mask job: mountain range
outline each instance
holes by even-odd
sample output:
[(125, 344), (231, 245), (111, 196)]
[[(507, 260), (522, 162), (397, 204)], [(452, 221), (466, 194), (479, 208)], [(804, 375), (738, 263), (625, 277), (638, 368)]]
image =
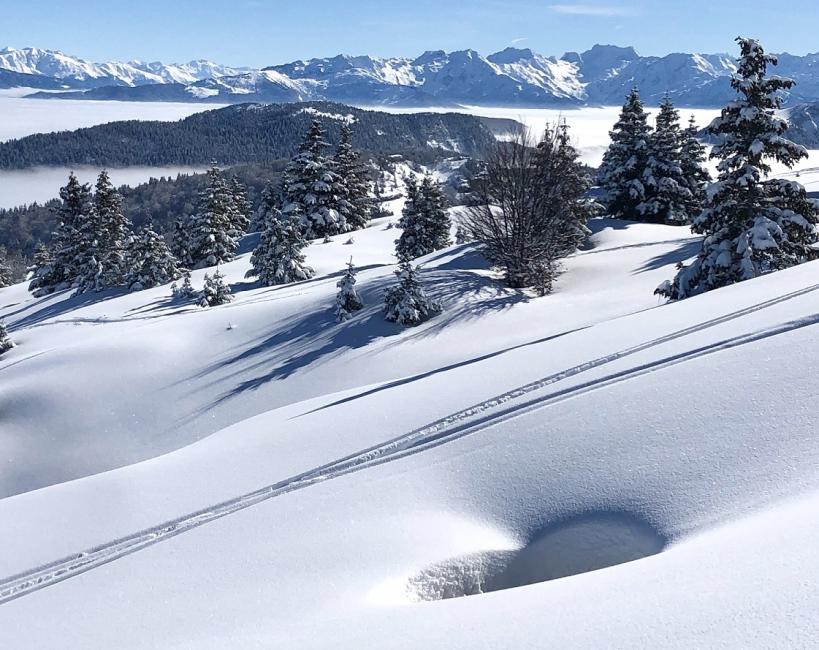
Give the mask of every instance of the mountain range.
[[(208, 102), (222, 103), (319, 101), (323, 100), (368, 105), (427, 106), (477, 105), (491, 106), (570, 107), (619, 104), (630, 86), (638, 85), (647, 104), (656, 104), (667, 91), (678, 106), (717, 107), (733, 96), (727, 80), (735, 70), (735, 59), (727, 54), (671, 54), (661, 57), (639, 55), (634, 48), (597, 44), (586, 52), (567, 52), (559, 58), (538, 54), (529, 49), (509, 48), (484, 57), (472, 49), (452, 52), (428, 51), (415, 58), (386, 58), (342, 55), (298, 61), (259, 69), (224, 66), (203, 59), (183, 64), (145, 63), (140, 61), (95, 63), (54, 51), (33, 48), (0, 50), (0, 87), (30, 87), (42, 90), (36, 96), (75, 99)], [(800, 56), (781, 54), (777, 74), (794, 78), (798, 84), (785, 98), (786, 105), (819, 100), (819, 53)]]

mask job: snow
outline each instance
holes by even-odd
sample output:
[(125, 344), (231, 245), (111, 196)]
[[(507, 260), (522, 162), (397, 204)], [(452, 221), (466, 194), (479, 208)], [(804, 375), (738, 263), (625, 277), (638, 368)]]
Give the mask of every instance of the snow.
[[(669, 305), (660, 304), (651, 291), (697, 250), (699, 240), (685, 228), (594, 220), (591, 246), (570, 258), (553, 294), (542, 299), (504, 288), (470, 245), (455, 246), (422, 258), (425, 287), (445, 311), (418, 327), (406, 329), (383, 322), (380, 298), (393, 280), (392, 242), (398, 234), (384, 219), (363, 231), (306, 249), (314, 280), (264, 289), (244, 280), (249, 252), (220, 268), (232, 286), (235, 302), (205, 310), (171, 301), (168, 286), (130, 294), (32, 299), (21, 285), (0, 289), (0, 312), (18, 346), (0, 357), (3, 420), (0, 519), (5, 535), (0, 569), (0, 595), (0, 627), (8, 647), (176, 648), (341, 648), (810, 646), (818, 633), (815, 536), (819, 515), (819, 446), (815, 434), (815, 387), (810, 380), (818, 353), (816, 262)], [(335, 285), (351, 254), (359, 271), (356, 286), (366, 307), (343, 324), (334, 322)], [(193, 272), (193, 286), (201, 286), (203, 270)]]

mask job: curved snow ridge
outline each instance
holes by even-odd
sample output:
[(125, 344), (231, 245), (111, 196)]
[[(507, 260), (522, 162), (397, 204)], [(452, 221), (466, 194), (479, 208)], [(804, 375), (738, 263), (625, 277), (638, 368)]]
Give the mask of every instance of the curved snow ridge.
[(463, 437), (497, 424), (568, 399), (693, 359), (806, 327), (819, 324), (819, 314), (787, 322), (750, 333), (728, 338), (623, 370), (573, 386), (535, 397), (525, 402), (511, 405), (501, 411), (487, 413), (506, 403), (563, 380), (623, 358), (817, 290), (817, 284), (775, 298), (572, 367), (496, 396), (396, 438), (259, 489), (118, 539), (104, 543), (79, 553), (0, 580), (0, 604), (77, 575), (209, 522), (277, 496), (309, 487), (315, 484), (402, 458)]

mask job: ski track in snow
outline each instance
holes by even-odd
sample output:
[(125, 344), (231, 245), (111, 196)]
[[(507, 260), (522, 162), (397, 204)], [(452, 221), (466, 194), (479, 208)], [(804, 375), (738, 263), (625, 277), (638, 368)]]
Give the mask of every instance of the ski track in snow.
[(815, 291), (819, 288), (819, 283), (683, 329), (629, 348), (566, 369), (496, 396), (391, 440), (248, 493), (70, 556), (0, 580), (0, 604), (13, 600), (87, 571), (207, 523), (271, 498), (306, 488), (318, 483), (399, 459), (463, 437), (499, 423), (563, 401), (683, 362), (806, 327), (819, 324), (819, 314), (718, 341), (623, 370), (516, 404), (478, 419), (474, 418), (519, 398), (554, 384), (629, 356), (702, 331)]

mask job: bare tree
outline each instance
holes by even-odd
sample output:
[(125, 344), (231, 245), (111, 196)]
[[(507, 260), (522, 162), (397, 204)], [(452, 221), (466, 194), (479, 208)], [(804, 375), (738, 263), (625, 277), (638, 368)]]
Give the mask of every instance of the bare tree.
[(487, 155), (483, 170), (476, 180), (474, 200), (465, 213), (462, 222), (470, 237), (483, 245), (489, 260), (503, 269), (509, 286), (520, 287), (535, 285), (542, 294), (548, 292), (559, 267), (559, 259), (571, 253), (588, 233), (584, 221), (594, 213), (593, 203), (584, 197), (592, 181), (579, 162), (577, 153), (570, 143), (567, 125), (548, 126), (540, 143), (536, 143), (528, 130), (520, 128), (509, 141), (497, 143)]

